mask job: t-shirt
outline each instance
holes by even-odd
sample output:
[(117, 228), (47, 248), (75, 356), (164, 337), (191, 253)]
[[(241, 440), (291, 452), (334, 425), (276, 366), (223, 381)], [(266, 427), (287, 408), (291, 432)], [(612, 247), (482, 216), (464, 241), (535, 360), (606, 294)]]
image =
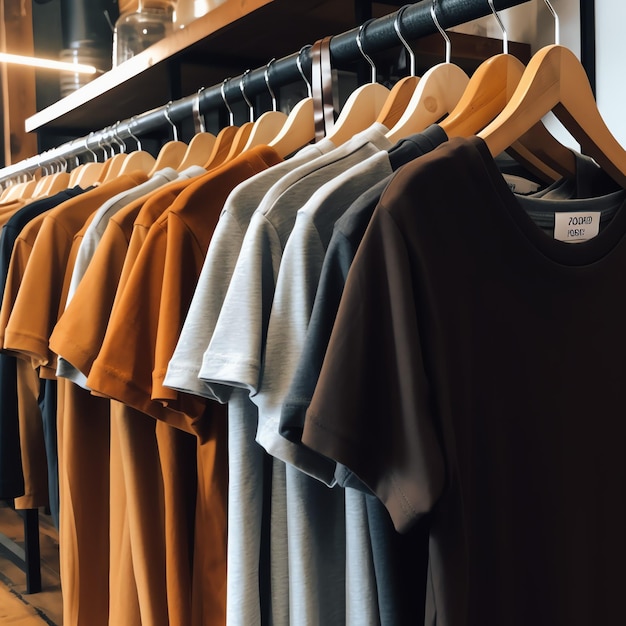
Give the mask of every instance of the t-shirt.
[[(112, 400), (110, 414), (111, 448), (111, 489), (126, 492), (138, 494), (125, 505), (121, 497), (111, 500), (111, 541), (122, 537), (131, 542), (133, 556), (120, 555), (111, 561), (110, 619), (129, 614), (127, 592), (132, 581), (120, 581), (128, 572), (127, 566), (122, 572), (112, 568), (130, 560), (130, 569), (135, 579), (135, 600), (142, 615), (163, 615), (162, 608), (167, 605), (167, 618), (173, 623), (190, 624), (191, 553), (189, 535), (193, 529), (193, 513), (189, 514), (186, 504), (192, 493), (195, 506), (195, 489), (191, 480), (177, 481), (190, 464), (195, 467), (195, 455), (182, 453), (183, 463), (176, 443), (183, 440), (174, 434), (164, 433), (157, 449), (154, 423), (151, 438), (146, 432), (146, 420), (154, 420)], [(207, 173), (203, 168), (195, 167), (181, 172), (174, 182), (165, 184), (148, 196), (138, 198), (112, 216), (83, 278), (55, 328), (50, 340), (51, 349), (69, 357), (79, 368), (72, 373), (72, 380), (84, 383), (102, 343), (116, 296), (122, 292), (131, 269), (152, 225), (196, 176)], [(89, 498), (80, 477), (88, 473), (89, 460), (83, 455), (73, 454), (73, 472), (66, 477), (73, 481), (65, 499), (70, 504)], [(91, 519), (79, 506), (80, 522), (75, 529), (79, 546), (86, 544), (95, 529), (110, 532), (98, 519)], [(77, 419), (70, 423), (79, 434), (84, 429), (91, 433), (104, 420), (85, 420), (86, 411), (82, 416), (72, 413)], [(96, 446), (95, 437), (90, 437), (93, 444), (89, 454), (98, 459), (98, 467), (107, 474), (108, 446), (104, 450)], [(80, 392), (78, 388), (68, 384), (71, 398), (82, 403), (109, 402)], [(167, 514), (159, 508), (159, 488), (166, 493)], [(94, 502), (89, 512), (101, 516), (100, 502)], [(148, 506), (141, 507), (150, 496), (155, 496)], [(81, 557), (80, 551), (69, 555), (75, 560)], [(128, 450), (139, 445), (140, 449), (132, 453)], [(165, 535), (159, 535), (159, 527), (164, 528)], [(176, 458), (175, 467), (168, 462)], [(175, 490), (168, 489), (173, 482)]]
[[(587, 625), (591, 623), (622, 623), (626, 618), (621, 598), (624, 576), (626, 504), (621, 497), (626, 479), (621, 462), (626, 426), (620, 418), (625, 337), (620, 331), (626, 311), (626, 301), (616, 287), (626, 261), (626, 212), (622, 206), (595, 237), (577, 244), (549, 237), (537, 226), (509, 189), (481, 138), (453, 139), (400, 171), (384, 192), (352, 264), (316, 389), (306, 419), (302, 443), (350, 468), (383, 501), (398, 531), (405, 532), (425, 515), (430, 521), (429, 578), (426, 623), (450, 626), (512, 624)], [(594, 200), (576, 200), (570, 205), (576, 218), (594, 222)]]
[[(256, 412), (241, 390), (235, 390), (229, 400), (228, 430), (229, 470), (228, 495), (227, 594), (226, 621), (228, 625), (256, 626), (262, 623), (262, 614), (267, 614), (267, 595), (261, 587), (266, 585), (268, 565), (266, 553), (269, 542), (268, 525), (263, 523), (264, 503), (267, 499), (269, 481), (264, 479), (264, 468), (268, 460), (254, 440), (256, 429)], [(214, 232), (190, 307), (174, 353), (169, 363), (164, 384), (175, 389), (208, 397), (213, 397), (208, 386), (197, 378), (201, 366), (203, 354), (211, 339), (251, 216), (262, 201), (265, 194), (289, 172), (334, 148), (330, 141), (324, 140), (314, 145), (305, 147), (289, 159), (257, 174), (239, 184), (228, 197)]]

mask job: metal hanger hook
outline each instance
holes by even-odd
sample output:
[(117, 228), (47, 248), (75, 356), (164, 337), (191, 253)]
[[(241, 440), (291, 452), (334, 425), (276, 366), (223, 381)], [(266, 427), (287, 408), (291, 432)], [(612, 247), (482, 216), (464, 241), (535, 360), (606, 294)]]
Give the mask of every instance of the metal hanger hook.
[(277, 112), (277, 100), (274, 92), (270, 84), (269, 75), (271, 64), (276, 61), (275, 56), (267, 63), (264, 75), (266, 85), (271, 97), (272, 103), (272, 110)]
[(404, 11), (412, 5), (408, 4), (401, 7), (397, 12), (394, 21), (394, 28), (397, 35), (409, 56), (410, 64), (410, 76), (416, 76), (416, 59), (415, 54), (401, 32), (401, 19)]
[(172, 105), (172, 101), (169, 101), (164, 110), (164, 115), (166, 119), (172, 127), (173, 135), (173, 139), (174, 141), (178, 141), (178, 131), (176, 126), (173, 122), (170, 116), (169, 112), (170, 108)]
[(200, 109), (200, 99), (202, 91), (204, 91), (205, 87), (202, 87), (198, 89), (195, 99), (193, 103), (194, 123), (196, 133), (202, 133), (206, 132), (206, 127), (204, 117)]
[(554, 19), (555, 23), (555, 44), (560, 46), (560, 21), (558, 15), (549, 0), (544, 0), (547, 7), (551, 13)]
[(248, 69), (242, 74), (239, 85), (239, 87), (243, 98), (247, 104), (249, 108), (249, 121), (252, 122), (254, 121), (254, 107), (251, 101), (250, 101), (245, 93), (245, 79), (247, 75), (252, 70)]
[(103, 155), (105, 160), (115, 155), (111, 147), (111, 154), (108, 153), (105, 147), (107, 144), (105, 140), (106, 135), (111, 127), (106, 127), (103, 131), (97, 143), (98, 147), (103, 150)]
[(308, 97), (312, 97), (312, 88), (311, 84), (305, 74), (302, 66), (301, 57), (302, 53), (306, 50), (312, 47), (309, 43), (301, 48), (296, 59), (297, 68), (307, 86)]
[(371, 58), (364, 50), (362, 42), (362, 37), (365, 33), (366, 28), (374, 19), (369, 19), (360, 26), (356, 38), (356, 42), (359, 50), (365, 59), (367, 60), (371, 67), (371, 82), (374, 83), (377, 81), (377, 73), (375, 64)]
[(133, 138), (137, 145), (137, 150), (140, 151), (142, 150), (142, 146), (140, 141), (138, 137), (132, 132), (132, 125), (136, 117), (137, 116), (132, 116), (129, 121), (127, 131), (129, 135)]
[(500, 29), (502, 33), (503, 47), (503, 53), (508, 55), (508, 35), (505, 27), (501, 19), (494, 6), (494, 0), (487, 0), (493, 15), (497, 22)]
[(98, 163), (98, 157), (95, 151), (90, 148), (89, 144), (89, 140), (92, 136), (93, 135), (93, 131), (89, 133), (89, 134), (85, 139), (84, 146), (86, 150), (92, 154), (94, 158), (94, 162)]
[(121, 123), (122, 122), (118, 120), (115, 124), (114, 127), (114, 132), (113, 130), (115, 140), (121, 148), (121, 153), (126, 153), (127, 151), (127, 147), (125, 143), (121, 137), (119, 133), (119, 127)]
[(221, 90), (221, 94), (224, 104), (227, 109), (229, 113), (229, 125), (232, 126), (234, 125), (234, 115), (232, 110), (230, 106), (227, 101), (225, 93), (225, 86), (227, 82), (231, 80), (231, 77), (226, 77), (222, 82), (220, 90)]
[(449, 64), (451, 61), (451, 42), (449, 37), (445, 31), (441, 26), (436, 15), (436, 8), (437, 0), (432, 0), (430, 11), (432, 19), (435, 25), (444, 39), (446, 44), (446, 49), (445, 62)]

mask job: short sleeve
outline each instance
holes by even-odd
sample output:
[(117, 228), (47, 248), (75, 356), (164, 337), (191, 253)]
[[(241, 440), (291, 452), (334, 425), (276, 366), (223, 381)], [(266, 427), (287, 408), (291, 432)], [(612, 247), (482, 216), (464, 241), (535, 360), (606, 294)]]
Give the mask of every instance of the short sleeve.
[(350, 270), (318, 382), (306, 418), (302, 441), (306, 445), (349, 468), (374, 492), (387, 508), (398, 531), (405, 531), (423, 514), (429, 511), (441, 492), (444, 481), (444, 464), (434, 422), (432, 390), (424, 366), (418, 316), (419, 296), (413, 280), (407, 241), (391, 215), (380, 206), (373, 217)]

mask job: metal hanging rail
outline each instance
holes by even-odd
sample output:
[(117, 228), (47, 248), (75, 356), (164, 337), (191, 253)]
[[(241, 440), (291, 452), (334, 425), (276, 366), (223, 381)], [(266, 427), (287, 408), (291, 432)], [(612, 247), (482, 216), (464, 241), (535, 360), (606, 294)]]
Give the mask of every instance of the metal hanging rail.
[[(239, 84), (244, 74), (234, 77), (226, 83), (203, 89), (200, 94), (194, 94), (148, 111), (86, 136), (72, 140), (36, 156), (28, 158), (0, 170), (0, 182), (27, 173), (33, 173), (43, 166), (74, 158), (89, 152), (100, 144), (110, 144), (116, 137), (123, 140), (138, 135), (150, 133), (170, 125), (167, 116), (175, 123), (194, 116), (194, 106), (199, 106), (201, 113), (224, 106), (223, 93), (229, 103), (243, 99)], [(492, 14), (488, 0), (438, 0), (436, 9), (439, 22), (443, 28), (450, 28)], [(432, 0), (423, 0), (407, 7), (400, 16), (400, 27), (406, 40), (415, 40), (437, 32), (431, 16)], [(398, 11), (384, 17), (372, 20), (362, 35), (362, 45), (369, 55), (398, 46), (398, 38), (394, 25)], [(300, 51), (272, 62), (269, 74), (272, 87), (276, 88), (302, 79), (298, 65), (298, 60), (306, 74), (310, 74), (311, 61), (308, 47)], [(338, 65), (354, 62), (363, 58), (357, 43), (358, 27), (332, 37), (330, 45), (331, 57)], [(268, 67), (264, 66), (245, 73), (245, 94), (249, 97), (268, 92), (265, 76)], [(524, 4), (531, 0), (495, 0), (494, 5), (498, 11)]]

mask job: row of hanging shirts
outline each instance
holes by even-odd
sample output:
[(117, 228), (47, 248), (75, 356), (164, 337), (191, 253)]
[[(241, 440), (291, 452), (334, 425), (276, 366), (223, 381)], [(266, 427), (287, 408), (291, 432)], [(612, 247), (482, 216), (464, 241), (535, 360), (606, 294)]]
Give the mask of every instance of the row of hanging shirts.
[[(139, 150), (80, 168), (72, 182), (110, 211), (117, 200), (126, 213), (111, 217), (121, 239), (107, 225), (96, 248), (80, 250), (89, 225), (75, 232), (76, 256), (67, 248), (68, 287), (61, 287), (44, 349), (22, 340), (29, 335), (28, 310), (43, 311), (47, 294), (36, 307), (27, 291), (52, 272), (41, 253), (3, 302), (3, 350), (28, 356), (48, 380), (59, 380), (60, 531), (65, 624), (263, 624), (403, 624), (438, 606), (438, 624), (467, 624), (465, 596), (453, 597), (432, 589), (427, 610), (428, 566), (441, 563), (429, 553), (429, 519), (444, 481), (434, 460), (438, 434), (426, 430), (410, 466), (406, 503), (399, 502), (390, 485), (367, 469), (384, 465), (386, 450), (373, 447), (357, 458), (320, 435), (307, 405), (317, 397), (314, 408), (359, 404), (334, 386), (327, 369), (339, 380), (368, 366), (357, 342), (351, 355), (341, 355), (342, 373), (324, 360), (326, 344), (341, 344), (341, 336), (312, 326), (320, 282), (335, 226), (357, 201), (363, 232), (392, 179), (402, 182), (404, 164), (465, 148), (464, 139), (476, 134), (493, 157), (509, 149), (539, 184), (575, 178), (582, 158), (557, 142), (540, 121), (552, 109), (585, 149), (621, 187), (624, 181), (624, 152), (603, 124), (581, 65), (571, 52), (556, 43), (537, 52), (526, 67), (506, 52), (485, 61), (470, 78), (447, 58), (420, 77), (412, 75), (389, 90), (374, 81), (356, 89), (316, 143), (313, 96), (303, 99), (288, 116), (274, 110), (238, 127), (231, 123), (215, 136), (201, 130), (187, 146), (174, 137), (155, 159)], [(365, 235), (355, 227), (355, 249), (337, 262), (339, 293), (328, 291), (330, 326), (341, 305), (342, 283)], [(355, 391), (348, 383), (345, 390), (374, 403), (381, 415), (397, 409), (390, 398), (388, 407), (361, 378)], [(435, 466), (431, 483), (420, 486), (418, 466)], [(118, 196), (133, 189), (135, 195), (126, 208)], [(141, 186), (160, 176), (155, 190)], [(145, 160), (127, 165), (135, 153)], [(382, 291), (378, 307), (388, 306)]]

